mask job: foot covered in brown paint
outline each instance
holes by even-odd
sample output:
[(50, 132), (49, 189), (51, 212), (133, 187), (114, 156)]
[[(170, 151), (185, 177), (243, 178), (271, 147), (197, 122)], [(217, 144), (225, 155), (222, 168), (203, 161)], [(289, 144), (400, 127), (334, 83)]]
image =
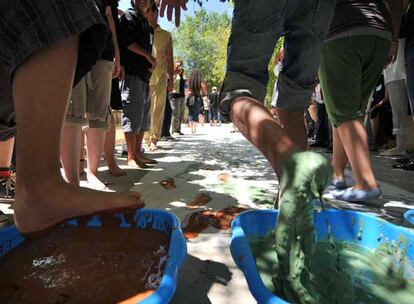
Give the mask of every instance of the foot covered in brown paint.
[(309, 271), (311, 258), (313, 253), (316, 241), (316, 234), (313, 219), (313, 200), (321, 198), (324, 190), (328, 184), (332, 175), (331, 165), (327, 159), (320, 154), (309, 152), (301, 152), (293, 154), (283, 165), (280, 189), (279, 207), (280, 207), (275, 236), (278, 261), (274, 283), (277, 293), (292, 303), (317, 303), (312, 287), (312, 275)]
[(127, 162), (127, 166), (134, 168), (138, 168), (143, 169), (151, 168), (151, 166), (149, 166), (145, 163), (140, 160), (134, 159), (128, 159)]
[(149, 157), (142, 156), (142, 158), (140, 158), (141, 161), (146, 164), (151, 164), (151, 165), (159, 163), (154, 159), (148, 158)]
[(30, 235), (48, 230), (68, 219), (80, 216), (89, 215), (109, 210), (138, 209), (145, 206), (140, 194), (135, 192), (123, 193), (114, 193), (102, 192), (84, 188), (76, 187), (68, 184), (61, 179), (57, 179), (43, 180), (37, 183), (31, 183), (28, 187), (23, 184), (19, 184), (19, 191), (16, 195), (16, 201), (14, 207), (14, 214), (15, 224), (21, 233)]
[(108, 169), (110, 174), (116, 177), (118, 177), (123, 176), (127, 174), (125, 170), (121, 169), (115, 162), (114, 164), (108, 165)]

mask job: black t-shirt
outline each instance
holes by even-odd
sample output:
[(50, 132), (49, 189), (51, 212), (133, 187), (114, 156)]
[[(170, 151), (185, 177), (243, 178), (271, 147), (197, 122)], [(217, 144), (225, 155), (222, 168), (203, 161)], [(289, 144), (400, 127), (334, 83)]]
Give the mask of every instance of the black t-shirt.
[(414, 0), (411, 0), (410, 3), (410, 8), (405, 17), (404, 22), (405, 35), (407, 39), (407, 44), (412, 45), (414, 45)]
[(359, 27), (371, 27), (391, 32), (392, 34), (392, 20), (388, 9), (383, 0), (336, 0), (335, 15), (332, 21), (329, 33), (328, 38), (345, 31)]
[(112, 62), (114, 58), (115, 54), (114, 47), (112, 39), (112, 35), (109, 26), (106, 15), (106, 9), (109, 5), (112, 9), (112, 4), (113, 0), (95, 0), (97, 6), (108, 27), (108, 33), (106, 39), (106, 47), (102, 53), (101, 55), (101, 59), (110, 61)]
[(121, 57), (121, 62), (124, 67), (127, 74), (140, 76), (145, 81), (149, 81), (151, 74), (151, 64), (142, 56), (128, 50), (128, 46), (134, 43), (138, 44), (139, 46), (150, 53), (152, 52), (153, 35), (153, 31), (145, 18), (141, 16), (139, 12), (133, 8), (129, 8), (120, 19), (119, 30), (119, 35), (118, 39), (120, 47)]
[(218, 106), (218, 100), (219, 96), (218, 93), (211, 93), (210, 95), (209, 93), (210, 107), (213, 108), (217, 108)]

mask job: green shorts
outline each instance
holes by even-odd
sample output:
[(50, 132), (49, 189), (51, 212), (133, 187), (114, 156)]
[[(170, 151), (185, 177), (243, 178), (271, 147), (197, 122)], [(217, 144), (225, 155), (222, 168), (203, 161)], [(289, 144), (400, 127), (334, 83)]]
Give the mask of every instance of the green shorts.
[(390, 41), (382, 37), (370, 35), (363, 35), (359, 36), (349, 36), (331, 40), (324, 43), (319, 75), (325, 99), (325, 104), (330, 121), (336, 127), (345, 122), (363, 118), (365, 115), (367, 105), (372, 92), (380, 76), (389, 53), (390, 45)]

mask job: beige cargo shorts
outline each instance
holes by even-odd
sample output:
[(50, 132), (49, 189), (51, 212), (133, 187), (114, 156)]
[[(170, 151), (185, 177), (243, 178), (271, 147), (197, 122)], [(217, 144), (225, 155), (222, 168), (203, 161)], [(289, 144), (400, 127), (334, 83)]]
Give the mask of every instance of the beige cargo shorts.
[(76, 124), (88, 127), (107, 130), (109, 127), (111, 113), (110, 106), (112, 79), (112, 75), (114, 67), (114, 63), (106, 60), (99, 60), (89, 73), (88, 72), (73, 89), (71, 98), (66, 115), (66, 124)]

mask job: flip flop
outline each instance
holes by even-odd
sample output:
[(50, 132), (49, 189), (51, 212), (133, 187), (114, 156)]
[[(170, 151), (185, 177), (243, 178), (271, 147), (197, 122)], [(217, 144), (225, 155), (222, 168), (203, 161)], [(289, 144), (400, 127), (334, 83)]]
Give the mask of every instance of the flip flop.
[(382, 191), (378, 188), (377, 188), (370, 190), (355, 190), (351, 187), (342, 191), (334, 192), (332, 193), (334, 198), (338, 200), (350, 202), (360, 203), (364, 203), (367, 204), (375, 202), (377, 205), (377, 201), (382, 195)]

